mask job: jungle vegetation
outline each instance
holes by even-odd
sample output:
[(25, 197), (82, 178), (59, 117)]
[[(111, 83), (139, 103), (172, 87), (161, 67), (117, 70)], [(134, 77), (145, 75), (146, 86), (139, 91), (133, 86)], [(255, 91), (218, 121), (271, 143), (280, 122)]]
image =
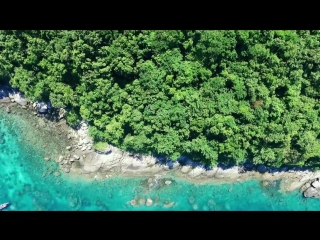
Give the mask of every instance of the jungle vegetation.
[(71, 126), (78, 124), (80, 119), (86, 120), (90, 125), (90, 133), (100, 145), (107, 142), (128, 151), (150, 154), (163, 154), (174, 160), (181, 155), (187, 155), (202, 162), (213, 166), (220, 162), (227, 164), (240, 164), (249, 159), (255, 164), (261, 164), (278, 167), (284, 165), (315, 166), (320, 163), (320, 123), (319, 119), (320, 79), (320, 31), (310, 30), (251, 30), (200, 30), (10, 30), (0, 30), (0, 77), (3, 81), (8, 80), (12, 86), (18, 88), (31, 100), (50, 100), (53, 106), (69, 109), (67, 120)]

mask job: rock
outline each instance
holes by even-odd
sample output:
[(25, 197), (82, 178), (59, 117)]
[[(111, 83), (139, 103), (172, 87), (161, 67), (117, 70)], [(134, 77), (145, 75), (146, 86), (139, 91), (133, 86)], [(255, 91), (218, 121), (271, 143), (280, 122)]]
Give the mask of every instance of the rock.
[(71, 150), (71, 146), (67, 146), (66, 149), (67, 150)]
[(26, 106), (28, 103), (28, 102), (21, 93), (18, 93), (14, 95), (14, 101), (18, 103), (18, 104), (22, 106)]
[(39, 113), (47, 113), (50, 108), (51, 108), (51, 104), (49, 103), (48, 103), (41, 102), (37, 104), (37, 109)]
[(311, 178), (312, 174), (311, 172), (307, 173), (299, 180), (302, 182), (303, 182), (307, 181)]
[(85, 174), (97, 172), (100, 168), (100, 165), (84, 165), (82, 169), (82, 174)]
[(150, 156), (144, 156), (143, 158), (145, 162), (149, 165), (155, 165), (156, 163), (156, 159), (154, 157)]
[(319, 181), (315, 181), (310, 184), (315, 188), (318, 188), (319, 190), (320, 186), (320, 182)]
[(58, 159), (55, 161), (59, 163), (62, 162), (62, 161), (64, 158), (61, 154)]
[(49, 161), (50, 159), (50, 157), (45, 157), (44, 159), (45, 161)]
[(77, 155), (73, 155), (73, 158), (77, 160), (79, 160), (81, 158)]
[(195, 202), (195, 198), (192, 196), (188, 198), (189, 203), (191, 204)]
[(172, 182), (173, 181), (167, 180), (165, 182), (166, 185), (170, 185)]
[(44, 103), (39, 103), (37, 107), (38, 112), (41, 113), (46, 113), (48, 110), (48, 108), (46, 104)]
[(186, 173), (190, 171), (191, 169), (191, 167), (189, 166), (183, 166), (181, 169), (182, 174), (183, 173)]
[(204, 173), (204, 169), (200, 167), (198, 167), (194, 168), (191, 172), (190, 171), (188, 175), (191, 177), (197, 177), (201, 175), (202, 173), (203, 171)]
[(265, 187), (269, 186), (269, 181), (263, 181), (262, 184), (263, 187)]
[(311, 187), (307, 189), (304, 193), (304, 197), (310, 198), (311, 197), (316, 197), (320, 194), (319, 193), (315, 188)]
[(0, 99), (0, 103), (7, 103), (11, 102), (10, 98), (7, 97), (5, 98)]
[[(80, 169), (81, 167), (80, 162), (78, 161), (74, 162), (72, 162), (72, 168), (75, 169)], [(79, 172), (79, 174), (80, 174), (80, 173)]]
[(315, 179), (320, 178), (320, 171), (318, 171), (320, 170), (316, 171), (312, 174), (312, 178), (309, 179)]
[(174, 161), (173, 164), (173, 169), (175, 169), (179, 167), (180, 167), (180, 163), (178, 161)]
[(163, 169), (167, 171), (171, 170), (170, 169), (170, 167), (166, 165), (163, 165)]
[(65, 116), (66, 110), (65, 110), (62, 108), (60, 108), (59, 113), (59, 120), (63, 118)]
[(170, 208), (174, 206), (175, 202), (173, 202), (165, 201), (164, 207), (166, 208)]
[(54, 174), (56, 177), (60, 176), (60, 174), (57, 170)]
[(85, 151), (87, 148), (88, 147), (84, 146), (81, 148), (81, 151)]
[(70, 172), (70, 168), (63, 168), (63, 170), (65, 173), (69, 173)]
[(287, 184), (286, 189), (286, 191), (291, 192), (297, 189), (299, 189), (303, 186), (303, 182), (295, 181), (291, 181)]
[(303, 192), (307, 190), (307, 189), (311, 187), (311, 184), (308, 182), (302, 186), (300, 190), (302, 191), (300, 192)]
[(210, 178), (214, 176), (216, 171), (218, 170), (215, 168), (214, 169), (206, 171), (203, 173), (206, 177)]
[(152, 183), (153, 181), (152, 177), (151, 179), (150, 177), (148, 180), (148, 183)]
[(130, 201), (130, 203), (132, 206), (136, 206), (137, 205), (137, 201), (134, 199)]
[(70, 162), (74, 162), (75, 160), (72, 156), (69, 160)]
[(140, 198), (139, 201), (139, 205), (145, 205), (146, 201), (144, 198)]
[(153, 203), (152, 199), (148, 198), (146, 202), (146, 206), (151, 206)]
[(208, 199), (207, 205), (211, 208), (212, 208), (216, 205), (215, 204), (214, 200), (210, 199), (209, 201)]

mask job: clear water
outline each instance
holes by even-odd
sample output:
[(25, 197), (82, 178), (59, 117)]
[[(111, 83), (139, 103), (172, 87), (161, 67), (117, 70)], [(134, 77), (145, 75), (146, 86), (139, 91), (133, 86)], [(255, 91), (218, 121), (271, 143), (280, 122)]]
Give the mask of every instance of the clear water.
[[(149, 190), (146, 183), (147, 178), (124, 178), (118, 177), (97, 181), (72, 178), (68, 174), (54, 175), (59, 168), (53, 160), (45, 161), (44, 158), (48, 151), (57, 151), (52, 146), (47, 148), (45, 153), (41, 147), (41, 137), (36, 138), (40, 146), (23, 138), (32, 132), (32, 128), (28, 127), (18, 116), (7, 114), (0, 110), (0, 203), (11, 202), (10, 206), (2, 211), (39, 210), (129, 210), (160, 210), (173, 211), (180, 210), (184, 211), (195, 210), (217, 210), (320, 210), (320, 199), (304, 199), (298, 191), (287, 194), (279, 192), (279, 182), (271, 187), (263, 187), (259, 181), (251, 181), (239, 183), (218, 185), (197, 185), (178, 179), (172, 179), (173, 183), (169, 187), (165, 185), (158, 189)], [(155, 202), (152, 206), (131, 206), (130, 201), (135, 198), (139, 203), (139, 199), (149, 197)], [(165, 207), (165, 203), (175, 202), (172, 207)]]

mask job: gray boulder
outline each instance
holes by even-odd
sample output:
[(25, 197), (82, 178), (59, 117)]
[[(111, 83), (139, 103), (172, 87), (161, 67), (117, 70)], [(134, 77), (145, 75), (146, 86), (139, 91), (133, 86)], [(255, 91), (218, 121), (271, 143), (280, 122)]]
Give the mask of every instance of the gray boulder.
[(304, 196), (308, 198), (313, 197), (319, 197), (320, 195), (317, 189), (316, 189), (312, 187), (308, 188), (305, 192), (304, 190)]
[(37, 109), (39, 113), (47, 113), (48, 112), (48, 108), (46, 104), (44, 103), (38, 103)]
[(320, 189), (320, 182), (319, 181), (315, 181), (310, 184), (315, 188)]
[(37, 102), (37, 109), (39, 113), (47, 113), (52, 107), (52, 106), (48, 101), (47, 103), (43, 102), (39, 102), (38, 104)]
[(23, 94), (19, 93), (17, 93), (13, 95), (13, 98), (15, 101), (16, 102), (20, 105), (22, 106), (26, 106), (28, 103), (28, 102), (25, 98)]

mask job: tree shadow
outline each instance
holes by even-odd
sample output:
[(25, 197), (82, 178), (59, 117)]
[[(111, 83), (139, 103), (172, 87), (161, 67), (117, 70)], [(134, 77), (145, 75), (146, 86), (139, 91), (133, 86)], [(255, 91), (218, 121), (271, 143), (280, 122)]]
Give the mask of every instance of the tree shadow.
[[(311, 171), (314, 169), (311, 167), (289, 166), (285, 165), (278, 167), (273, 167), (267, 166), (263, 164), (254, 164), (249, 160), (241, 164), (227, 164), (219, 162), (216, 167), (220, 168), (223, 170), (227, 170), (235, 167), (239, 167), (239, 172), (242, 173), (254, 171), (261, 173), (273, 173), (280, 172), (307, 171), (307, 170)], [(213, 167), (203, 163), (198, 162), (193, 160), (189, 157), (185, 155), (182, 155), (175, 161), (164, 155), (155, 155), (156, 160), (156, 164), (164, 165), (169, 167), (169, 169), (173, 169), (174, 162), (178, 162), (180, 166), (189, 166), (193, 168), (198, 167), (202, 168), (208, 171), (213, 169)]]
[(9, 97), (9, 94), (14, 94), (19, 93), (23, 96), (24, 95), (20, 92), (19, 91), (18, 89), (12, 87), (8, 84), (6, 84), (1, 86), (0, 87), (0, 99), (7, 98)]

